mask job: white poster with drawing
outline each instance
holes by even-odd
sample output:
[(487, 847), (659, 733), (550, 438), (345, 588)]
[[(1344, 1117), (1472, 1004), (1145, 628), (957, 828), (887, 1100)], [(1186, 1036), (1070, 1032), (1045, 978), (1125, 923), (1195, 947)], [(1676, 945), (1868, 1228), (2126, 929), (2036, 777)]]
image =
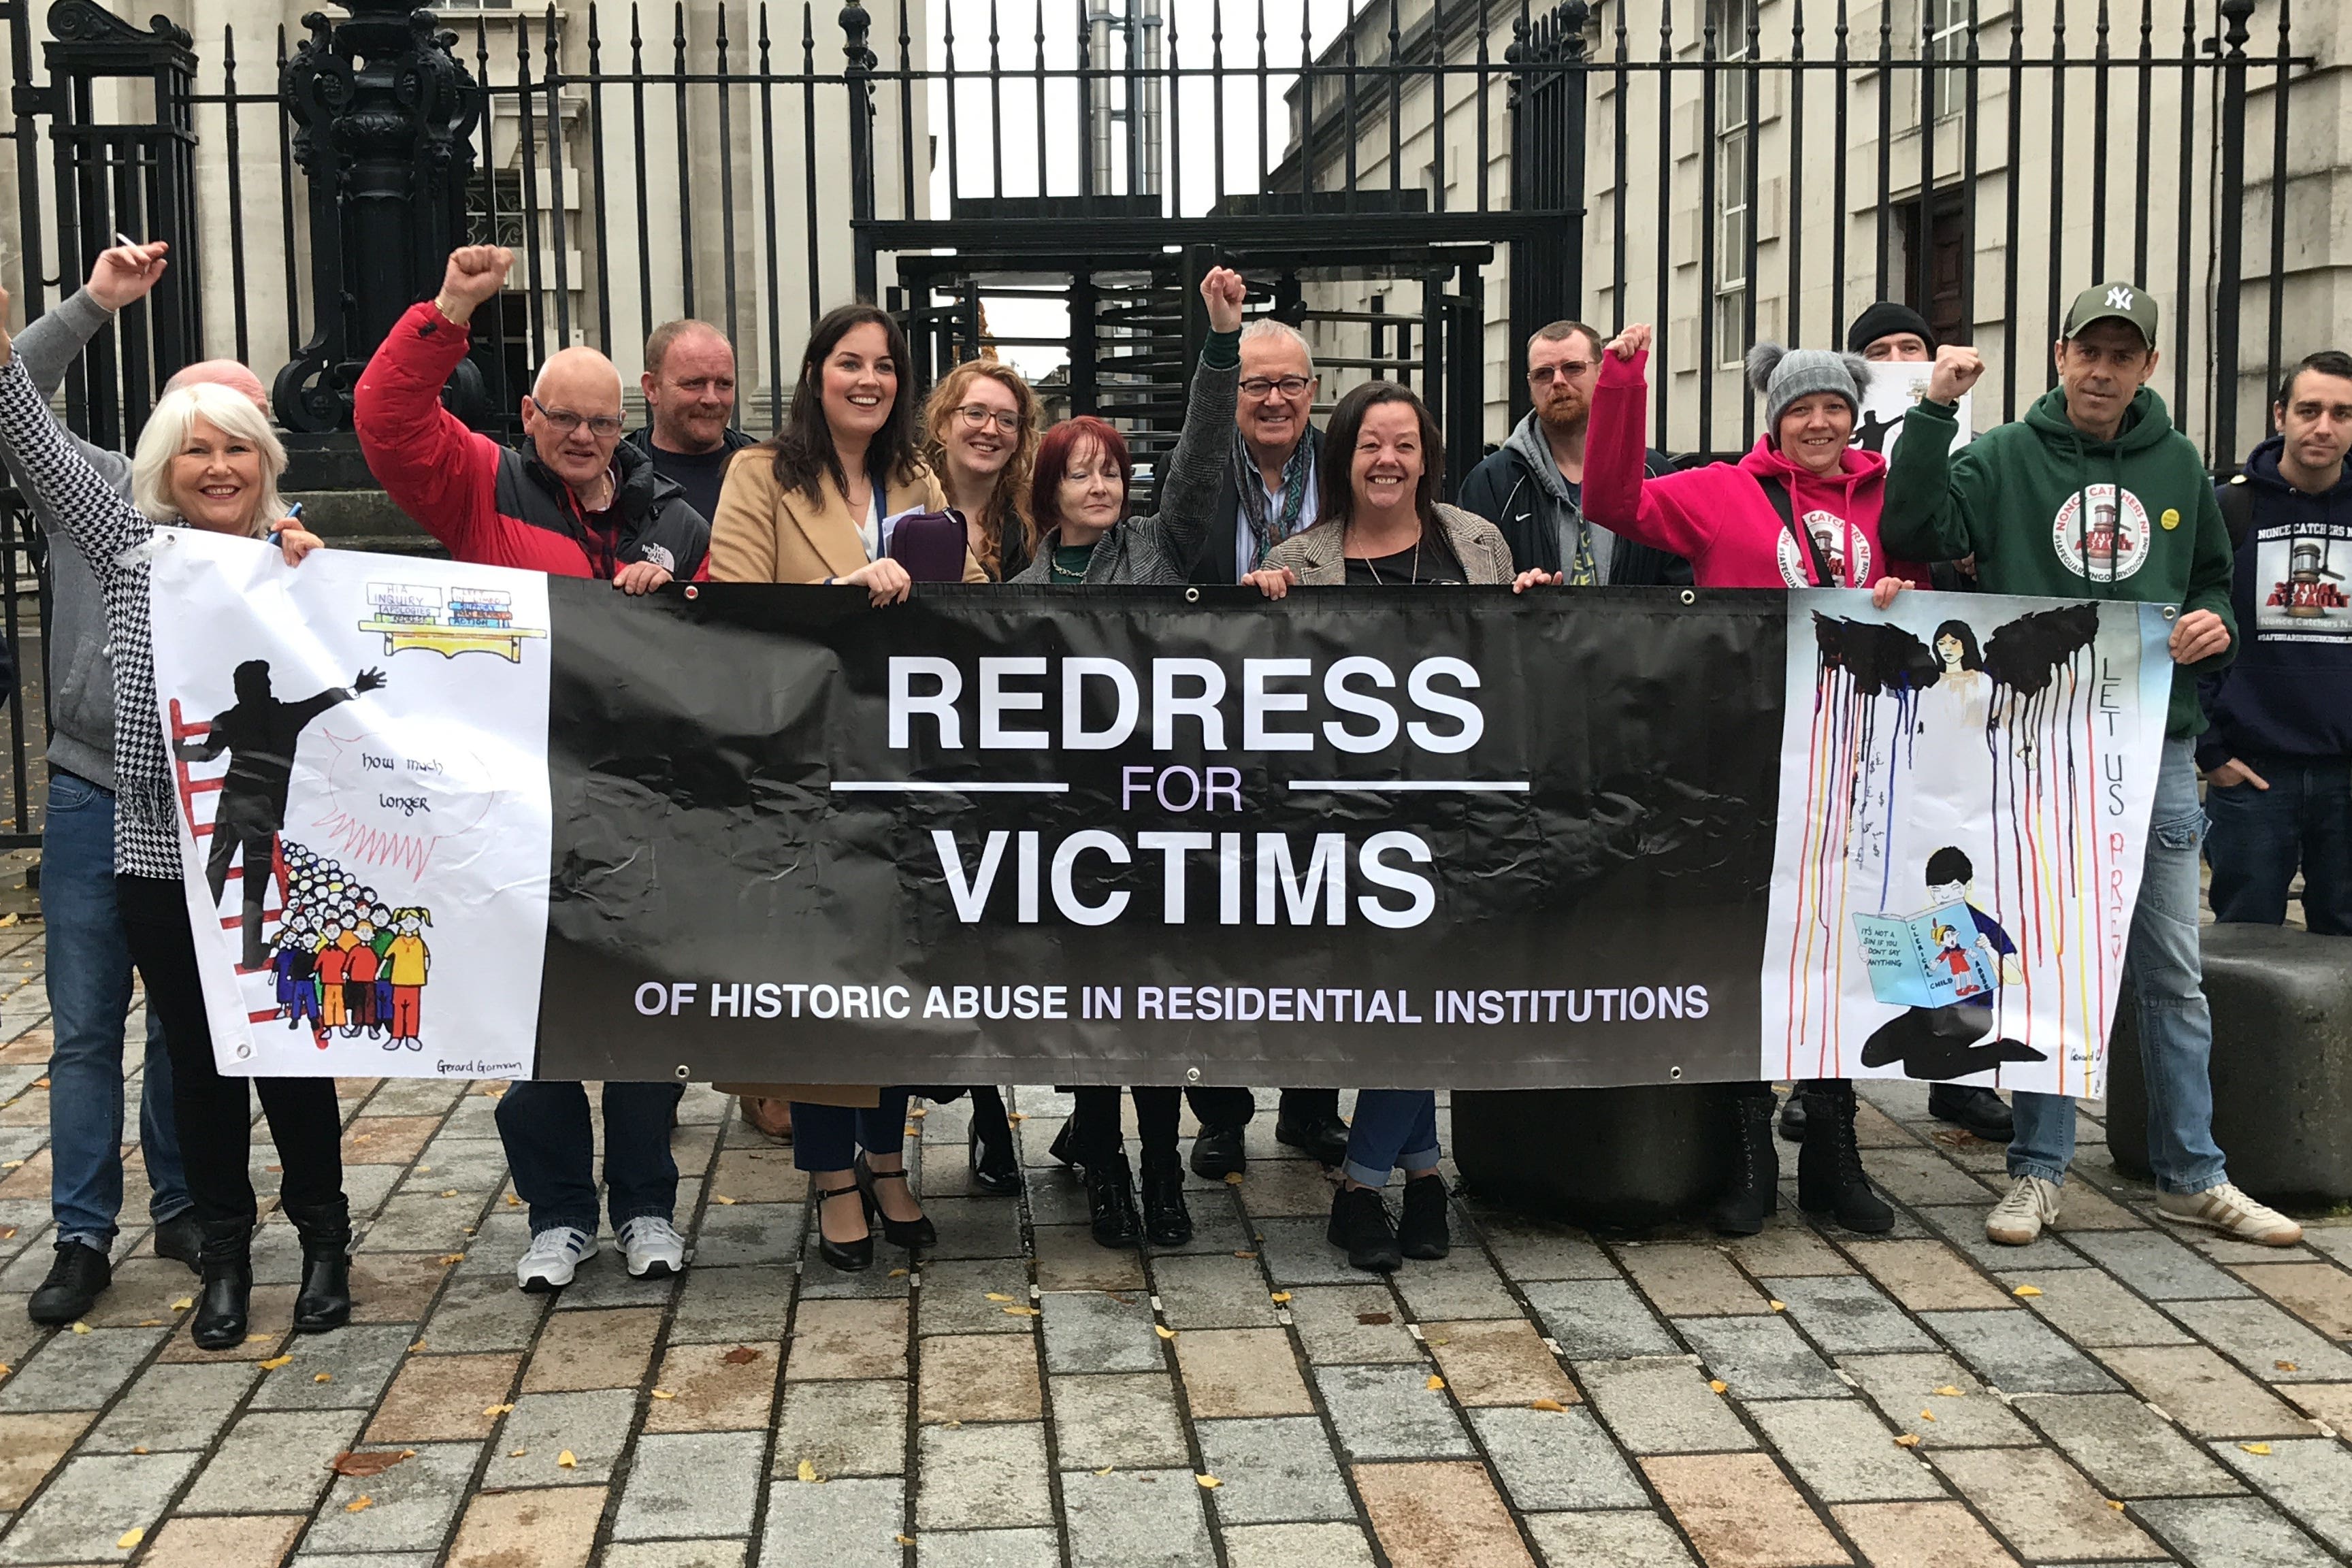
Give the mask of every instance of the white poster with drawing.
[[(1891, 459), (1909, 411), (1923, 399), (1933, 370), (1933, 363), (1918, 362), (1872, 363), (1863, 407), (1857, 419), (1851, 445), (1860, 449), (1877, 451)], [(1957, 431), (1951, 447), (1956, 451), (1973, 438), (1972, 395), (1964, 394), (1958, 405)]]
[[(159, 530), (151, 582), (157, 701), (180, 804), (184, 875), (218, 1066), (235, 1075), (526, 1077), (531, 1071), (546, 926), (551, 827), (545, 769), (549, 614), (544, 577), (521, 571), (320, 550), (291, 568), (279, 556), (182, 530)], [(299, 576), (301, 607), (288, 594)]]

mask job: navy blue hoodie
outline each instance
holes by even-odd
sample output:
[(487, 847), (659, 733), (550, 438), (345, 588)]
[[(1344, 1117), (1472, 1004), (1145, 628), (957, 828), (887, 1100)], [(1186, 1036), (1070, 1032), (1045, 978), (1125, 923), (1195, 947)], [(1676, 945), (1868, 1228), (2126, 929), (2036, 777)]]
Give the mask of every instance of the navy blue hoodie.
[(2242, 646), (2233, 665), (2200, 680), (2200, 695), (2211, 725), (2198, 744), (2198, 764), (2209, 770), (2235, 756), (2261, 766), (2259, 759), (2340, 763), (2352, 757), (2352, 467), (2326, 494), (2309, 495), (2293, 489), (2280, 474), (2283, 438), (2275, 434), (2256, 447), (2230, 488), (2250, 492), (2251, 521), (2236, 549), (2232, 596)]

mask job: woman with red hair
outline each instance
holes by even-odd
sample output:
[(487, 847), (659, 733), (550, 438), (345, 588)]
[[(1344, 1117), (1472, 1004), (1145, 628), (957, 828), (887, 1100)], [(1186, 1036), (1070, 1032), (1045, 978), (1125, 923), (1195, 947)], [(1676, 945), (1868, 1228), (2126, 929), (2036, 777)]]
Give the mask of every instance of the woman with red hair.
[[(1160, 488), (1161, 510), (1154, 515), (1127, 516), (1130, 460), (1126, 442), (1115, 426), (1089, 416), (1066, 421), (1046, 433), (1036, 455), (1031, 512), (1042, 532), (1034, 558), (1009, 581), (1027, 585), (1184, 584), (1203, 542), (1223, 475), (1235, 414), (1244, 281), (1230, 269), (1215, 268), (1200, 285), (1212, 328), (1193, 379), (1183, 426)], [(1169, 1086), (1132, 1087), (1142, 1148), (1140, 1218), (1125, 1150), (1117, 1086), (1087, 1086), (1075, 1089), (1076, 1107), (1051, 1152), (1080, 1167), (1085, 1179), (1092, 1234), (1105, 1247), (1132, 1247), (1141, 1234), (1159, 1246), (1182, 1246), (1194, 1231), (1183, 1196), (1184, 1171), (1177, 1147), (1181, 1089)]]

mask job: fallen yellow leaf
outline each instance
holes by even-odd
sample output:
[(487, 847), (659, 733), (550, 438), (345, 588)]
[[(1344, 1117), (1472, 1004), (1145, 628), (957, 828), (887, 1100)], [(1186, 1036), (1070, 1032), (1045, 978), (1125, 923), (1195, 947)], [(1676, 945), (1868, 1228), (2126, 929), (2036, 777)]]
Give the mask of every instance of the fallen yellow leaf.
[(1428, 1376), (1425, 1383), (1425, 1388), (1433, 1391), (1441, 1390), (1445, 1387), (1445, 1382), (1442, 1376), (1433, 1373)]
[(2122, 1501), (2115, 1500), (2105, 1500), (2106, 1505), (2111, 1510), (2120, 1513), (2125, 1511), (2125, 1505)]
[(929, 1115), (929, 1109), (926, 1107), (915, 1107), (909, 1109), (907, 1114), (910, 1119), (920, 1120)]
[(508, 1206), (520, 1206), (520, 1199), (515, 1194), (511, 1193), (505, 1195), (505, 1202)]
[(2040, 1289), (2029, 1284), (2022, 1284), (2014, 1288), (2012, 1294), (2020, 1298), (2038, 1298), (2043, 1293)]
[(152, 1451), (144, 1446), (135, 1446), (131, 1451), (135, 1455), (146, 1455)]
[(162, 1326), (162, 1321), (153, 1319), (140, 1320), (138, 1326), (142, 1327), (152, 1327)]
[(796, 1472), (797, 1479), (804, 1483), (820, 1483), (823, 1479), (810, 1460), (803, 1458), (798, 1462)]
[(1776, 1313), (1785, 1311), (1786, 1308), (1785, 1302), (1779, 1300), (1769, 1300), (1769, 1304), (1771, 1310)]
[(1113, 1473), (1115, 1467), (1111, 1466), (1107, 1466), (1094, 1471), (1095, 1475), (1098, 1477), (1108, 1477)]
[(730, 1195), (713, 1194), (713, 1201), (721, 1205), (732, 1206), (737, 1203), (736, 1199)]
[(1245, 1250), (1237, 1250), (1232, 1255), (1237, 1258), (1247, 1259), (1255, 1259), (1258, 1255), (1255, 1251)]
[(440, 1192), (439, 1196), (444, 1199), (454, 1198), (459, 1195), (457, 1189), (447, 1189)]
[(1213, 1489), (1222, 1486), (1222, 1481), (1215, 1477), (1200, 1474), (1195, 1475), (1196, 1483), (1203, 1489)]
[(1931, 1411), (1923, 1408), (1919, 1415), (1921, 1420), (1932, 1423), (1937, 1419)]
[(1531, 1402), (1531, 1406), (1534, 1410), (1554, 1413), (1564, 1413), (1567, 1407), (1563, 1403), (1549, 1398), (1540, 1398)]
[(1916, 1434), (1906, 1433), (1894, 1438), (1895, 1445), (1908, 1448), (1917, 1447), (1922, 1439)]
[(122, 1534), (116, 1542), (116, 1549), (128, 1551), (136, 1547), (143, 1541), (145, 1532), (143, 1528), (134, 1527)]
[(656, 1387), (651, 1391), (651, 1395), (654, 1399), (667, 1401), (674, 1400), (677, 1396), (673, 1392)]
[(426, 1349), (427, 1342), (422, 1339), (410, 1342), (407, 1349), (410, 1353), (420, 1352)]
[(194, 1303), (192, 1297), (183, 1297), (173, 1301), (171, 1305), (171, 1310), (177, 1311), (183, 1311), (192, 1310)]
[(519, 1458), (527, 1456), (529, 1451), (527, 1447), (519, 1447), (509, 1451), (509, 1457)]
[(77, 1321), (71, 1325), (71, 1331), (79, 1335), (90, 1333), (91, 1330), (86, 1322)]
[(1039, 1309), (1023, 1305), (1011, 1305), (1001, 1309), (1005, 1315), (1022, 1317), (1036, 1317), (1042, 1315)]
[(2272, 1452), (2271, 1445), (2265, 1442), (2254, 1442), (2252, 1443), (2242, 1443), (2239, 1445), (2243, 1451), (2258, 1456), (2269, 1456)]
[(1274, 1303), (1280, 1304), (1288, 1303), (1292, 1299), (1291, 1293), (1287, 1291), (1276, 1291), (1271, 1293), (1270, 1299)]
[(515, 1407), (511, 1402), (488, 1405), (484, 1408), (483, 1415), (488, 1417), (495, 1417), (511, 1412)]
[(1947, 1384), (1937, 1387), (1931, 1391), (1935, 1395), (1942, 1397), (1965, 1397), (1963, 1391), (1955, 1385)]
[(1012, 1301), (1014, 1298), (1007, 1294), (992, 1291), (985, 1293), (985, 1299), (993, 1302), (1005, 1302)]
[(275, 1370), (289, 1364), (293, 1359), (290, 1352), (261, 1361), (258, 1364), (265, 1370)]
[(559, 1452), (556, 1462), (559, 1468), (570, 1469), (576, 1468), (577, 1462), (575, 1455), (569, 1448)]
[(325, 1372), (320, 1372), (314, 1374), (313, 1380), (314, 1384), (327, 1384), (332, 1381), (331, 1373)]
[(1155, 1333), (1163, 1340), (1173, 1340), (1176, 1336), (1176, 1331), (1163, 1324), (1154, 1324)]
[(1231, 1185), (1242, 1185), (1244, 1179), (1243, 1173), (1238, 1172), (1228, 1172), (1223, 1178), (1225, 1184)]
[(465, 1256), (462, 1252), (444, 1254), (439, 1260), (443, 1267), (453, 1266), (463, 1261)]
[(366, 1494), (362, 1494), (345, 1507), (346, 1513), (356, 1513), (364, 1510), (373, 1505), (373, 1498)]
[(2299, 1370), (2298, 1365), (2295, 1362), (2284, 1360), (2274, 1361), (2274, 1368), (2281, 1371), (2291, 1372)]
[(903, 1533), (894, 1534), (894, 1541), (902, 1546), (910, 1546), (916, 1543), (915, 1537)]
[(902, 1268), (890, 1270), (887, 1277), (893, 1279), (908, 1278), (909, 1270)]
[(1017, 1123), (1026, 1120), (1029, 1114), (1024, 1111), (1011, 1111), (1006, 1114), (1008, 1121)]
[(1708, 1385), (1711, 1391), (1718, 1394), (1727, 1393), (1727, 1384), (1722, 1380), (1711, 1380)]

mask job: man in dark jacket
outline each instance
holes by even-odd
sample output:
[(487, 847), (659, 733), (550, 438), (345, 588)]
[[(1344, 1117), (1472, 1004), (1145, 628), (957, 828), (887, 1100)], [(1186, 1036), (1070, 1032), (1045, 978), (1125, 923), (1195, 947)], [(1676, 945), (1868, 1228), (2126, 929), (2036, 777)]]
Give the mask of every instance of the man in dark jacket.
[[(1515, 570), (1559, 574), (1567, 586), (1688, 584), (1692, 579), (1687, 562), (1616, 535), (1584, 518), (1580, 506), (1585, 440), (1592, 392), (1598, 379), (1601, 342), (1595, 328), (1562, 320), (1538, 330), (1526, 345), (1531, 408), (1497, 450), (1485, 458), (1462, 483), (1456, 504), (1496, 525), (1511, 549)], [(1669, 471), (1668, 459), (1654, 449), (1647, 454), (1644, 471), (1653, 478)]]
[(2352, 605), (2345, 588), (2352, 565), (2352, 479), (2345, 466), (2352, 442), (2352, 354), (2327, 350), (2305, 358), (2286, 377), (2273, 409), (2274, 433), (2257, 447), (2219, 496), (2236, 552), (2232, 597), (2243, 644), (2234, 664), (2200, 682), (2210, 727), (2198, 743), (2197, 759), (2206, 779), (2212, 905), (2218, 921), (2281, 924), (2289, 888), (2300, 864), (2306, 927), (2315, 932), (2352, 936)]
[[(549, 358), (522, 405), (526, 447), (508, 448), (467, 429), (439, 404), (440, 389), (467, 350), (470, 315), (499, 291), (515, 258), (502, 247), (464, 247), (452, 254), (437, 298), (413, 307), (394, 327), (358, 383), (354, 422), (370, 468), (393, 499), (460, 560), (604, 580), (635, 595), (678, 580), (706, 577), (709, 526), (640, 448), (622, 441), (620, 374), (608, 359), (590, 348), (565, 348)], [(529, 1205), (532, 1241), (516, 1268), (520, 1289), (537, 1294), (562, 1289), (598, 1247), (593, 1131), (585, 1087), (576, 1082), (518, 1080), (499, 1101), (495, 1117), (519, 1195)], [(606, 1081), (603, 1091), (605, 1203), (628, 1274), (638, 1279), (675, 1276), (685, 1268), (684, 1243), (673, 1224), (678, 1173), (668, 1142), (682, 1084)]]
[(707, 521), (714, 516), (726, 467), (733, 453), (754, 441), (731, 423), (737, 396), (735, 355), (730, 342), (714, 325), (698, 320), (683, 319), (657, 325), (646, 341), (641, 384), (649, 423), (625, 439), (650, 458), (656, 472), (681, 487), (695, 510)]

